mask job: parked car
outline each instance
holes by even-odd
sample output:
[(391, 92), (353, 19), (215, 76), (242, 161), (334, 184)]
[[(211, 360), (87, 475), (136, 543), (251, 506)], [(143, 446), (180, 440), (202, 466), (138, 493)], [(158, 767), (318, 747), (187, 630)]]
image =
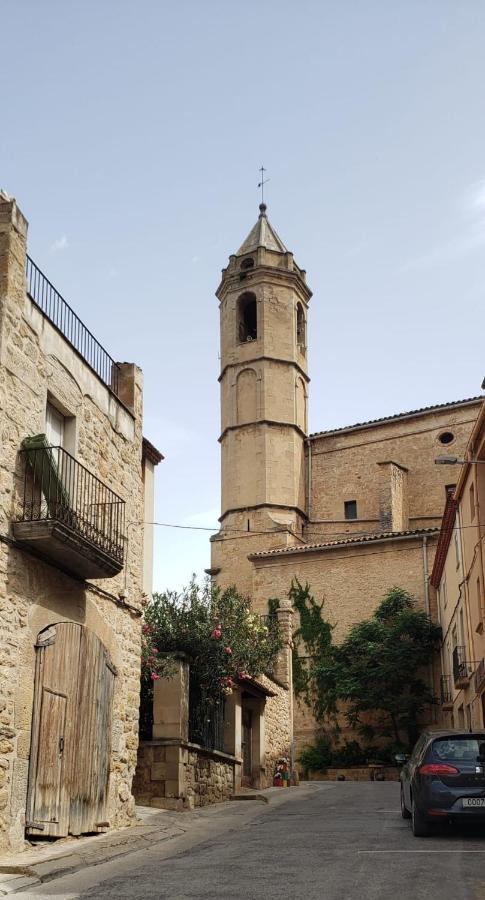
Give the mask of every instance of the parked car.
[(412, 833), (417, 837), (423, 837), (431, 832), (433, 824), (441, 821), (485, 823), (485, 730), (469, 732), (456, 730), (423, 732), (409, 758), (397, 756), (396, 761), (404, 763), (400, 776), (401, 817), (411, 820)]

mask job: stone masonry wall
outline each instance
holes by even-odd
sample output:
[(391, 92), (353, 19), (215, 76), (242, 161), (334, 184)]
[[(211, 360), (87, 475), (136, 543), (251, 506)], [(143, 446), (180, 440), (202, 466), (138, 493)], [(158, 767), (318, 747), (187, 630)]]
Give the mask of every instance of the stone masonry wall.
[[(14, 203), (0, 197), (0, 848), (19, 850), (23, 843), (34, 680), (35, 644), (38, 632), (49, 624), (71, 620), (92, 629), (105, 644), (118, 670), (115, 686), (108, 813), (111, 826), (124, 825), (133, 817), (134, 805), (131, 789), (138, 739), (140, 618), (142, 582), (142, 526), (130, 524), (143, 522), (143, 490), (141, 474), (142, 410), (142, 380), (140, 371), (130, 365), (123, 366), (123, 375), (132, 386), (133, 407), (131, 411), (118, 401), (26, 296), (25, 259), (27, 223)], [(126, 568), (117, 577), (96, 583), (111, 596), (104, 597), (91, 588), (8, 543), (12, 523), (19, 514), (23, 482), (23, 465), (19, 452), (23, 437), (45, 431), (46, 400), (54, 403), (65, 416), (70, 416), (71, 453), (126, 501), (128, 542), (125, 548)], [(132, 610), (117, 599), (121, 591)]]
[(291, 710), (292, 697), (289, 689), (280, 685), (268, 676), (261, 676), (258, 680), (267, 688), (275, 693), (275, 697), (267, 697), (265, 705), (265, 756), (264, 771), (262, 775), (262, 788), (271, 786), (275, 769), (275, 764), (278, 758), (282, 757), (291, 758), (292, 731)]
[[(204, 750), (187, 742), (165, 742), (161, 739), (148, 742), (141, 742), (139, 747), (138, 764), (134, 785), (134, 791), (138, 804), (171, 809), (180, 809), (199, 807), (229, 799), (234, 790), (234, 769), (241, 762), (220, 752)], [(176, 791), (173, 779), (169, 777), (172, 773), (174, 765), (183, 767), (183, 777), (178, 781), (183, 790)]]

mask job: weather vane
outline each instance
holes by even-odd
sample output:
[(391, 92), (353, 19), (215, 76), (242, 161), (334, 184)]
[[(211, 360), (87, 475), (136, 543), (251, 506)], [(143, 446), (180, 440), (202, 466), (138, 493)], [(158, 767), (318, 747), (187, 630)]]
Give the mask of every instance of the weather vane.
[(261, 188), (261, 202), (263, 205), (264, 201), (264, 185), (271, 179), (266, 179), (264, 178), (264, 174), (267, 170), (262, 165), (259, 171), (260, 171), (261, 175), (261, 180), (258, 184), (258, 188)]

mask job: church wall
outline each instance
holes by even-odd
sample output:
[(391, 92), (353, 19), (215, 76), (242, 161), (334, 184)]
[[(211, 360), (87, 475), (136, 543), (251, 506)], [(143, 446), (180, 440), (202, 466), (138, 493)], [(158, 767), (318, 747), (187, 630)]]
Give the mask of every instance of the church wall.
[[(323, 435), (312, 440), (312, 466), (311, 521), (308, 538), (311, 543), (319, 534), (330, 535), (335, 533), (376, 532), (382, 530), (380, 503), (381, 476), (379, 464), (391, 460), (408, 470), (407, 483), (407, 502), (409, 510), (409, 528), (414, 529), (439, 525), (446, 497), (445, 486), (456, 481), (456, 468), (435, 465), (434, 460), (439, 455), (462, 455), (479, 408), (478, 401), (467, 406), (444, 409), (409, 419), (403, 419), (362, 430)], [(358, 520), (344, 521), (344, 504), (346, 500), (357, 500)], [(453, 443), (444, 445), (438, 440), (439, 434), (450, 430), (455, 436)]]
[[(286, 598), (293, 578), (297, 578), (304, 584), (308, 582), (317, 601), (325, 600), (324, 615), (334, 626), (333, 640), (340, 643), (354, 624), (371, 616), (386, 592), (395, 585), (405, 588), (418, 602), (421, 607), (425, 607), (422, 537), (355, 547), (340, 546), (325, 552), (309, 552), (254, 559), (253, 604), (255, 611), (262, 613), (267, 612), (267, 597)], [(314, 738), (315, 724), (310, 712), (305, 705), (296, 702), (294, 727), (297, 750)], [(428, 570), (431, 571), (437, 539), (436, 535), (427, 537)]]

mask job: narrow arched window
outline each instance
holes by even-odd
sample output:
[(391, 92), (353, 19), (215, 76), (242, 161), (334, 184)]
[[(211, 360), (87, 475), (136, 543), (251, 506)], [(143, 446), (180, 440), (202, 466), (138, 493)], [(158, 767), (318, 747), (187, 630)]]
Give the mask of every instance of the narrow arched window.
[(302, 304), (298, 302), (296, 309), (296, 332), (297, 344), (301, 352), (305, 352), (306, 348), (306, 329), (305, 316)]
[(243, 294), (238, 298), (237, 311), (237, 333), (239, 342), (249, 342), (257, 339), (257, 302), (254, 294), (248, 292)]

